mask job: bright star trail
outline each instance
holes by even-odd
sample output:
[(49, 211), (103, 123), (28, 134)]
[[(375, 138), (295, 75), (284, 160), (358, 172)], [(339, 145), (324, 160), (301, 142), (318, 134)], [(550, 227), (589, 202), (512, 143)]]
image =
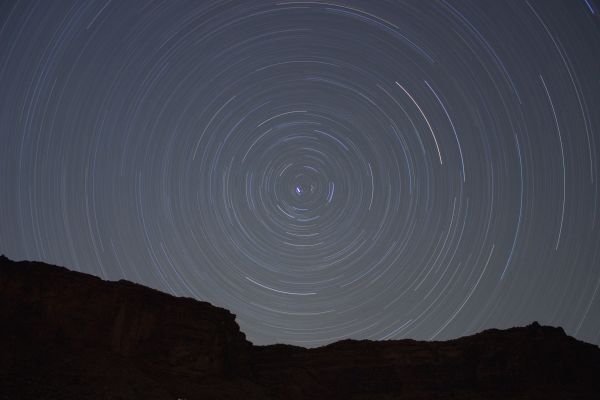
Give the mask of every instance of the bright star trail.
[(177, 295), (197, 298), (231, 310), (250, 340), (258, 344), (281, 342), (313, 347), (344, 338), (395, 339), (449, 339), (491, 327), (522, 325), (533, 321), (560, 326), (579, 339), (600, 344), (600, 21), (598, 0), (514, 1), (485, 0), (379, 1), (8, 1), (0, 3), (0, 252), (14, 259), (38, 260), (73, 268), (112, 280), (127, 279)]

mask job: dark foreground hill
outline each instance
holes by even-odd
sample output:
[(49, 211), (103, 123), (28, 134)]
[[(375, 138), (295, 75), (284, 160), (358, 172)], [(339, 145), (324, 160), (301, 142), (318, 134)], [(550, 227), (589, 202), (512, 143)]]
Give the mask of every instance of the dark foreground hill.
[(600, 393), (600, 348), (568, 337), (561, 328), (545, 327), (535, 323), (526, 327), (503, 330), (488, 330), (475, 335), (445, 342), (393, 341), (343, 341), (313, 350), (284, 345), (253, 346), (240, 330), (232, 313), (204, 302), (174, 297), (127, 281), (107, 282), (96, 277), (41, 263), (15, 262), (0, 256), (0, 399), (376, 399), (595, 399)]

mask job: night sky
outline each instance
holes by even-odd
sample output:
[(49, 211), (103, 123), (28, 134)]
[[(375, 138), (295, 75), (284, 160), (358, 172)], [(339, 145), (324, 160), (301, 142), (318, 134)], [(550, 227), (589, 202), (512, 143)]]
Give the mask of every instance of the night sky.
[(494, 327), (502, 328), (534, 322), (560, 326), (579, 339), (600, 344), (600, 4), (597, 0), (288, 1), (2, 1), (0, 5), (0, 252), (13, 259), (37, 260), (65, 266), (112, 280), (123, 278), (175, 294), (204, 300), (232, 311), (248, 339), (258, 344), (281, 342), (313, 347), (345, 338), (442, 340)]

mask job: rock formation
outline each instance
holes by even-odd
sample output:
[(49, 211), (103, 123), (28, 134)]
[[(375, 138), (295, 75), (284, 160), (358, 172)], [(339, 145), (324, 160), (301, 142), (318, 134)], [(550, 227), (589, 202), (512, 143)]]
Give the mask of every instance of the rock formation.
[(127, 281), (107, 282), (96, 277), (37, 262), (14, 262), (0, 256), (0, 399), (373, 399), (592, 399), (600, 394), (600, 348), (567, 336), (562, 329), (537, 324), (505, 330), (488, 330), (472, 336), (441, 342), (405, 340), (376, 342), (347, 340), (314, 349), (285, 345), (255, 346), (248, 342), (229, 311), (188, 298), (178, 298)]

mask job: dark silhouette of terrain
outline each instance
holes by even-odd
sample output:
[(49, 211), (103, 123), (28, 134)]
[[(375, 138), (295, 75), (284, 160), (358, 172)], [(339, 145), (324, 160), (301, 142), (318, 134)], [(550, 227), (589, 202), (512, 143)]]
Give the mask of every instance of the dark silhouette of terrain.
[(0, 256), (0, 399), (382, 399), (596, 399), (600, 391), (600, 348), (567, 336), (561, 328), (545, 327), (538, 324), (504, 330), (491, 329), (468, 337), (442, 342), (424, 342), (409, 340), (375, 342), (347, 340), (314, 349), (284, 345), (254, 346), (247, 340), (229, 311), (187, 298), (177, 298), (127, 281), (107, 282), (96, 277), (37, 262), (14, 262)]

